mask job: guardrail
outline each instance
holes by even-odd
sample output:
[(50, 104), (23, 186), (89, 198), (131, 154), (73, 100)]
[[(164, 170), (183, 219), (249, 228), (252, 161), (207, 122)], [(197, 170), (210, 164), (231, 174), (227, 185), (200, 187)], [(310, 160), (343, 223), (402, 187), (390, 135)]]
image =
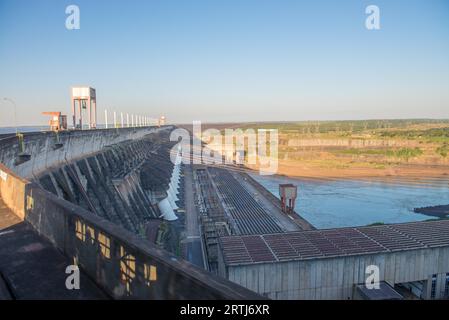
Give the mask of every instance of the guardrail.
[(104, 290), (113, 298), (152, 299), (263, 299), (263, 297), (226, 279), (220, 278), (176, 257), (120, 227), (46, 191), (36, 184), (20, 178), (0, 163), (0, 193), (5, 203), (9, 207), (19, 216), (32, 225), (37, 232), (47, 238), (60, 250), (77, 264)]

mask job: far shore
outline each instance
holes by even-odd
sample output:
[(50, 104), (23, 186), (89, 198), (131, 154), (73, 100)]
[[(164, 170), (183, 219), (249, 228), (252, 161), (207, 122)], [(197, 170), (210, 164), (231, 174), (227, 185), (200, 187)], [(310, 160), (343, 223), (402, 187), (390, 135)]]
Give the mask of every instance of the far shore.
[[(422, 178), (449, 178), (449, 166), (443, 166), (419, 165), (413, 164), (407, 165), (403, 164), (380, 169), (374, 168), (355, 167), (349, 168), (325, 168), (309, 166), (298, 163), (291, 163), (281, 162), (278, 167), (276, 176), (282, 176), (294, 178), (306, 178), (329, 179), (352, 179), (375, 178), (400, 177), (417, 179)], [(258, 168), (254, 166), (249, 166), (247, 167), (253, 170), (258, 170)]]

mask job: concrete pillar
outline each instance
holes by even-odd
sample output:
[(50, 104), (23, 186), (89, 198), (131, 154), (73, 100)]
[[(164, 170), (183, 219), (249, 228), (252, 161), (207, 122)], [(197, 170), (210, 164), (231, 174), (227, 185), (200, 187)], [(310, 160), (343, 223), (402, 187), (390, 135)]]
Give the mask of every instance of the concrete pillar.
[(76, 107), (75, 105), (76, 101), (72, 96), (71, 104), (72, 108), (72, 113), (73, 127), (75, 130), (76, 126)]
[(441, 274), (437, 274), (436, 287), (435, 299), (441, 299), (444, 297), (444, 293), (446, 280), (446, 274), (444, 273), (439, 273)]
[(82, 124), (82, 100), (78, 100), (78, 104), (79, 116), (79, 126), (81, 130), (83, 129)]
[(92, 129), (92, 123), (93, 119), (92, 114), (92, 101), (90, 97), (89, 97), (87, 101), (87, 105), (88, 119), (88, 128), (91, 129)]
[(431, 278), (424, 281), (423, 282), (423, 289), (421, 297), (422, 299), (427, 300), (431, 299), (431, 293), (432, 277), (429, 277)]
[(172, 197), (176, 202), (178, 199), (177, 195), (178, 193), (178, 189), (179, 187), (177, 183), (173, 181), (170, 181), (169, 185), (169, 189), (168, 190), (172, 196)]
[(97, 122), (97, 109), (96, 98), (94, 99), (92, 99), (92, 112), (93, 118), (92, 127), (95, 128), (96, 128)]
[(173, 176), (176, 181), (179, 181), (180, 173), (180, 167), (179, 165), (175, 165), (174, 169)]
[(170, 199), (172, 204), (175, 209), (175, 207), (177, 208), (175, 201), (177, 201), (179, 200), (177, 196), (179, 186), (178, 182), (174, 179), (174, 174), (176, 166), (174, 166), (171, 177), (169, 185), (168, 193), (170, 194)]
[(172, 221), (177, 220), (177, 217), (172, 208), (167, 198), (166, 198), (159, 202), (158, 205), (160, 212), (161, 210), (162, 218), (164, 218), (165, 220)]
[(175, 201), (172, 196), (172, 193), (170, 192), (168, 192), (168, 195), (166, 199), (167, 199), (170, 204), (170, 205), (174, 211), (175, 210), (178, 209), (177, 205), (176, 205)]
[(172, 184), (168, 190), (169, 195), (170, 193), (171, 198), (174, 202), (179, 200), (179, 198), (177, 196), (178, 193), (177, 188), (173, 185)]
[(173, 183), (176, 188), (179, 188), (179, 174), (173, 174), (172, 179)]

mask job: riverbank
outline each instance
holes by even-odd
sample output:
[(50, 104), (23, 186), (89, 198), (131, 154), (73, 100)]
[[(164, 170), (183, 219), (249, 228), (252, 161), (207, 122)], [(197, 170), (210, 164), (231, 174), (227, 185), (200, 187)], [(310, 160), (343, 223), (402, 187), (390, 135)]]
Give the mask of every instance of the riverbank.
[[(393, 165), (386, 167), (371, 167), (358, 164), (346, 167), (329, 167), (304, 163), (297, 161), (280, 161), (278, 166), (277, 175), (298, 178), (328, 178), (349, 179), (360, 178), (383, 177), (407, 177), (420, 178), (424, 177), (429, 178), (440, 178), (449, 177), (449, 166), (435, 165), (402, 164), (398, 165)], [(257, 166), (248, 165), (249, 169), (258, 170)]]
[(441, 219), (447, 218), (449, 214), (449, 205), (440, 205), (436, 206), (433, 206), (417, 208), (415, 208), (413, 212), (423, 214), (428, 216), (437, 217)]

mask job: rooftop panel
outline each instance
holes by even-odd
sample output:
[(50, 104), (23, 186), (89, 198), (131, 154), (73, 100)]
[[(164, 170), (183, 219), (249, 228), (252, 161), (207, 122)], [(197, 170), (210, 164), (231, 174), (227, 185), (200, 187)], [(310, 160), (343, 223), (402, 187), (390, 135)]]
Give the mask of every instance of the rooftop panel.
[(295, 260), (352, 255), (370, 254), (444, 246), (449, 246), (449, 220), (438, 220), (440, 221), (417, 222), (393, 225), (376, 226), (304, 231), (260, 235), (240, 236), (231, 236), (221, 237), (220, 241), (226, 265)]

